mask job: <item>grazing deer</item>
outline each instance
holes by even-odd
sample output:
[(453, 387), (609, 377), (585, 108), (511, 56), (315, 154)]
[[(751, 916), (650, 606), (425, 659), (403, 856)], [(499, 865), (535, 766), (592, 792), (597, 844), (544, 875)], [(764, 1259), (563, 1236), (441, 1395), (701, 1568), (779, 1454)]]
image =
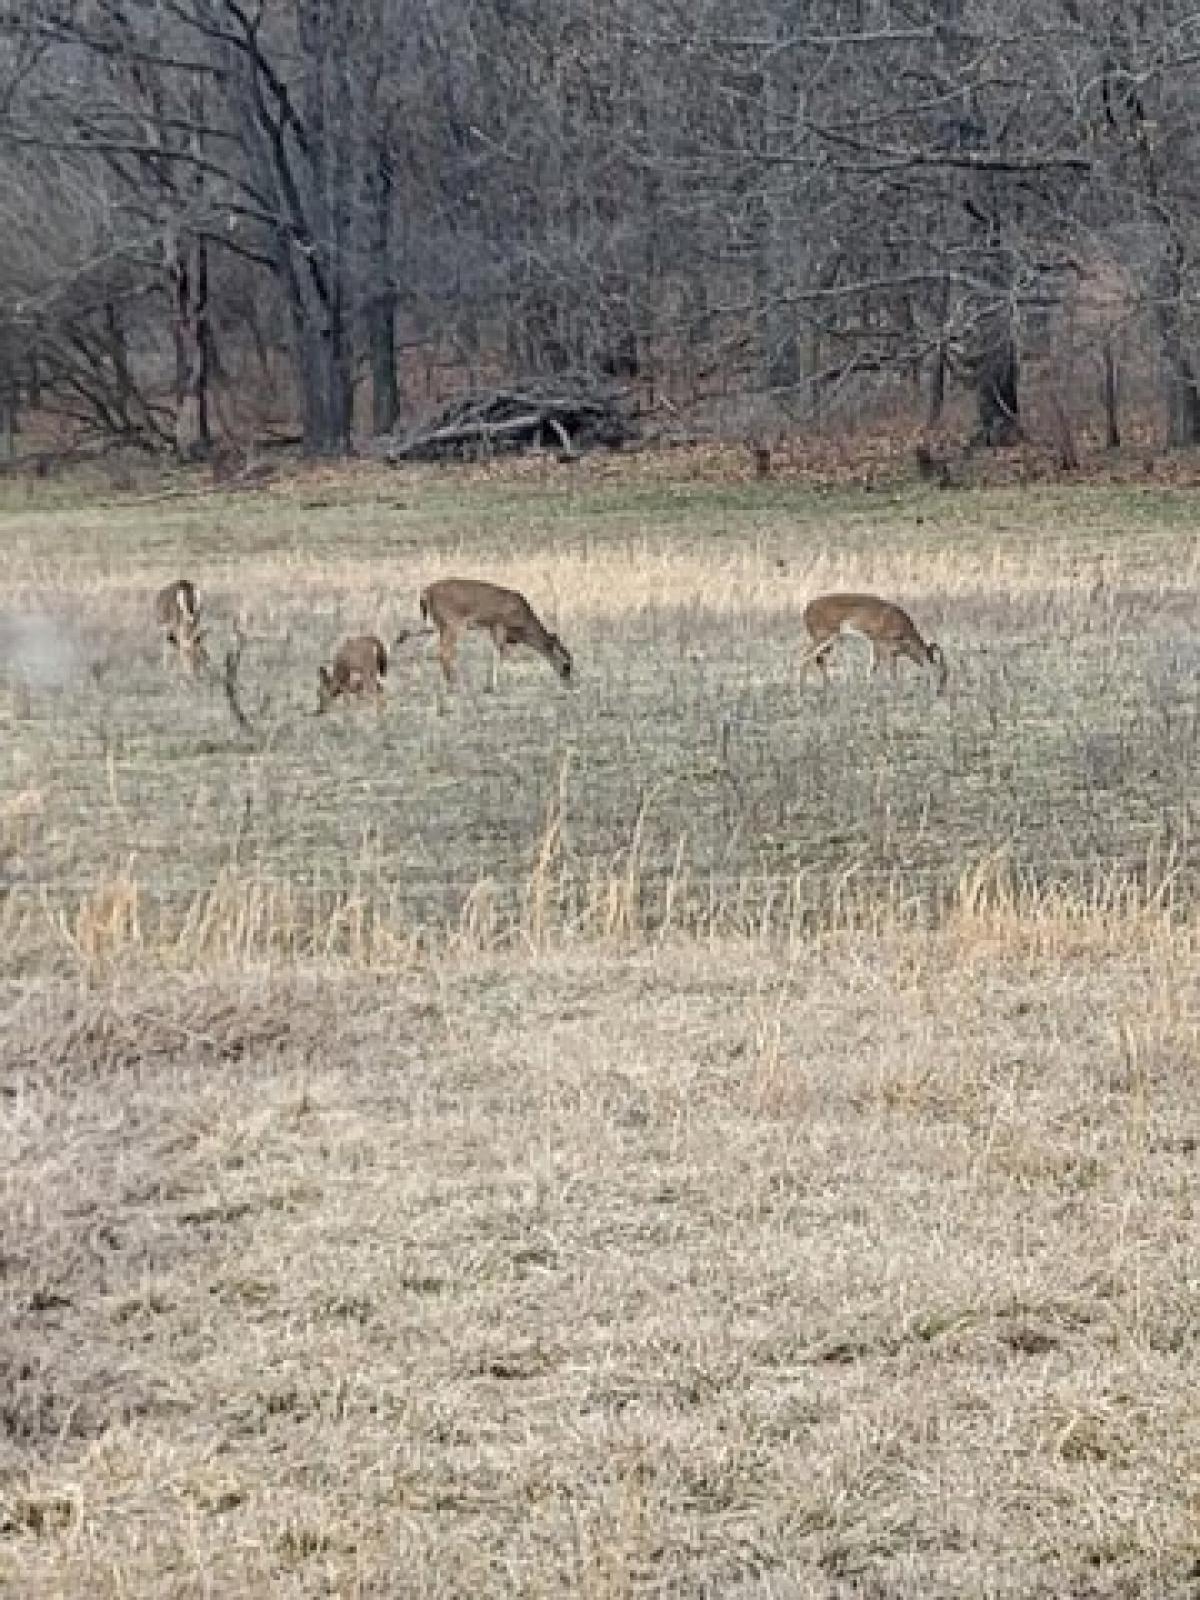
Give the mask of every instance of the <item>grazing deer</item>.
[(388, 653), (382, 642), (374, 635), (354, 636), (343, 642), (335, 654), (331, 669), (321, 665), (318, 672), (319, 693), (318, 714), (325, 712), (334, 700), (343, 697), (372, 695), (377, 711), (383, 709), (383, 685), (388, 669)]
[(420, 596), (421, 616), (435, 625), (439, 635), (438, 652), (446, 682), (453, 686), (455, 657), (461, 634), (471, 628), (490, 631), (495, 650), (491, 663), (489, 690), (497, 688), (499, 660), (515, 645), (526, 645), (546, 658), (565, 682), (572, 681), (573, 659), (558, 637), (544, 627), (523, 594), (485, 581), (466, 579), (443, 579), (428, 586)]
[(162, 588), (155, 597), (156, 619), (163, 636), (164, 665), (170, 660), (173, 650), (193, 675), (209, 663), (203, 642), (204, 634), (200, 622), (196, 588), (189, 579), (180, 578)]
[(895, 679), (898, 657), (903, 656), (920, 665), (933, 665), (937, 670), (937, 692), (942, 695), (946, 688), (948, 669), (943, 651), (937, 643), (923, 639), (908, 614), (901, 607), (873, 596), (854, 594), (828, 594), (813, 599), (805, 609), (804, 621), (813, 642), (800, 658), (802, 670), (815, 660), (828, 684), (826, 656), (838, 639), (849, 634), (858, 634), (871, 642), (873, 654), (872, 674), (878, 674), (885, 657), (889, 663), (891, 675)]

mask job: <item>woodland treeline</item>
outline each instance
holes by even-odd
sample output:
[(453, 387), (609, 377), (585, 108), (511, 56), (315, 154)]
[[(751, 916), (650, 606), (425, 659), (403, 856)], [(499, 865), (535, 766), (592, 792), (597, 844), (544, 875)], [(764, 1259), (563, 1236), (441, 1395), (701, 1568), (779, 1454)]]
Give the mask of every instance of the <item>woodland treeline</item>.
[(934, 423), (952, 387), (972, 394), (976, 438), (1000, 445), (1018, 430), (1028, 363), (1047, 375), (1054, 404), (1068, 409), (1084, 381), (1106, 400), (1109, 442), (1118, 441), (1121, 364), (1134, 350), (1156, 375), (1166, 443), (1200, 442), (1200, 147), (1200, 11), (1173, 0), (556, 0), (7, 0), (0, 44), (0, 430), (9, 445), (35, 413), (86, 436), (140, 441), (200, 458), (268, 399), (312, 453), (334, 454), (410, 423), (418, 408), (412, 374), (433, 366), (471, 388), (620, 385), (683, 405), (709, 393), (743, 394), (762, 415), (805, 421), (838, 401), (892, 391)]

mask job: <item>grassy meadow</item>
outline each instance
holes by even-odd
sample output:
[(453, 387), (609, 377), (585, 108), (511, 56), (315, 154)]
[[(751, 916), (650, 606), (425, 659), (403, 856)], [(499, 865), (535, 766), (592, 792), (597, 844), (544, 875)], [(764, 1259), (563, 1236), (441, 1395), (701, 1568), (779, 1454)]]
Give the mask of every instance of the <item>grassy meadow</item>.
[[(1098, 485), (952, 491), (719, 481), (667, 456), (614, 467), (306, 472), (249, 495), (113, 492), (100, 483), (3, 487), (0, 542), (0, 1592), (34, 1596), (730, 1596), (742, 1600), (1199, 1594), (1200, 997), (1196, 772), (1200, 761), (1200, 534), (1188, 492)], [(469, 638), (448, 698), (428, 638), (395, 649), (384, 712), (344, 706), (316, 718), (316, 669), (346, 633), (414, 628), (421, 585), (440, 575), (480, 575), (521, 588), (575, 654), (573, 691), (536, 657), (516, 658), (486, 694), (489, 643)], [(881, 592), (904, 603), (951, 661), (947, 697), (905, 662), (896, 683), (868, 679), (866, 647), (841, 646), (829, 690), (797, 673), (805, 601), (834, 587)], [(152, 594), (184, 573), (199, 585), (216, 662), (240, 631), (240, 729), (219, 685), (163, 668)]]

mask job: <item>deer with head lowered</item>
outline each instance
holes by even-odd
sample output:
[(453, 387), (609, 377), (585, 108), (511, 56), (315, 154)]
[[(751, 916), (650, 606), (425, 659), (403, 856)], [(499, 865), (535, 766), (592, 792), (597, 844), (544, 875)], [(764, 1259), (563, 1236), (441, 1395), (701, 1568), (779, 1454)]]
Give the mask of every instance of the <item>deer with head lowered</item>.
[(937, 693), (944, 694), (949, 670), (943, 652), (937, 643), (923, 639), (907, 612), (897, 605), (874, 596), (857, 594), (828, 594), (813, 599), (805, 609), (804, 620), (812, 643), (799, 659), (802, 670), (815, 660), (828, 684), (827, 655), (840, 638), (856, 633), (872, 645), (872, 673), (878, 674), (886, 658), (892, 678), (896, 676), (898, 658), (903, 656), (921, 666), (932, 665), (937, 673)]
[(197, 592), (194, 584), (186, 578), (180, 578), (162, 588), (155, 597), (155, 614), (163, 639), (164, 663), (169, 661), (173, 651), (193, 675), (209, 664), (199, 614)]
[(432, 583), (420, 594), (420, 615), (433, 624), (439, 635), (438, 653), (447, 685), (455, 682), (455, 658), (461, 635), (470, 628), (489, 631), (496, 651), (492, 656), (489, 688), (493, 691), (497, 688), (499, 662), (513, 646), (525, 645), (543, 656), (565, 682), (572, 682), (573, 659), (561, 640), (543, 625), (524, 596), (518, 592), (481, 580), (449, 578)]
[(335, 654), (331, 667), (321, 666), (318, 673), (318, 714), (325, 712), (337, 698), (372, 696), (377, 711), (383, 707), (383, 687), (388, 668), (388, 653), (382, 641), (372, 634), (351, 637), (341, 644)]

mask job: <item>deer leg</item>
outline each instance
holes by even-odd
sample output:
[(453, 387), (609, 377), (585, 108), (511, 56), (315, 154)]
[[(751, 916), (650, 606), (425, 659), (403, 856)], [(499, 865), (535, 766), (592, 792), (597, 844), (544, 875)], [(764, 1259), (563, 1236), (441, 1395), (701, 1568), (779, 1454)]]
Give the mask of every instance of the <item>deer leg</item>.
[(499, 684), (499, 668), (501, 660), (507, 656), (508, 650), (508, 635), (506, 627), (501, 624), (496, 624), (491, 630), (494, 649), (491, 661), (491, 668), (489, 682), (489, 692), (496, 692)]
[(907, 641), (900, 651), (905, 657), (921, 668), (928, 668), (934, 664), (925, 647), (917, 644), (912, 641)]
[(455, 656), (457, 644), (457, 631), (449, 627), (444, 627), (438, 624), (438, 655), (442, 670), (442, 679), (438, 684), (436, 705), (439, 717), (446, 714), (451, 694), (455, 686)]
[(820, 667), (824, 680), (828, 683), (828, 672), (825, 657), (835, 641), (830, 637), (814, 641), (800, 656), (798, 663), (802, 682), (807, 676), (809, 667), (815, 663)]
[(457, 630), (447, 627), (440, 630), (438, 652), (443, 674), (447, 687), (451, 688), (455, 687), (455, 660), (458, 641)]
[(201, 670), (208, 667), (208, 658), (204, 643), (203, 631), (193, 622), (187, 622), (173, 632), (173, 636), (182, 661), (191, 676), (196, 677)]

